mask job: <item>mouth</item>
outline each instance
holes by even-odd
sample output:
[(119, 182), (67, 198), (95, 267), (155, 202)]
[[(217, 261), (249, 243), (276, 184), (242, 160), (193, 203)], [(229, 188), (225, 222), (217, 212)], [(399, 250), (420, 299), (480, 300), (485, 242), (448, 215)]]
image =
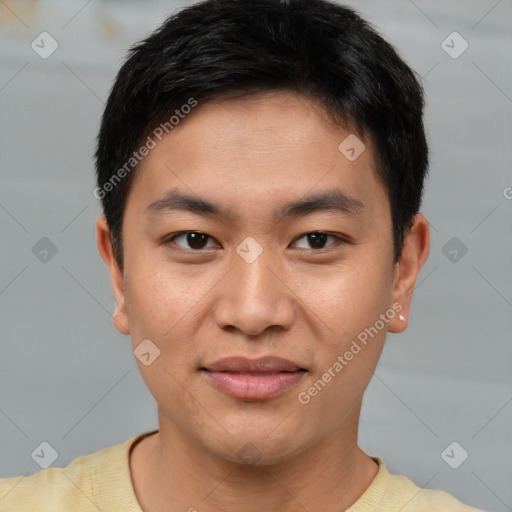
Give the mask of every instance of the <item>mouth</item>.
[(299, 383), (308, 371), (291, 361), (275, 357), (266, 357), (255, 360), (237, 357), (223, 359), (198, 369), (205, 375), (208, 382), (216, 389), (226, 395), (235, 398), (246, 400), (266, 400), (282, 394)]

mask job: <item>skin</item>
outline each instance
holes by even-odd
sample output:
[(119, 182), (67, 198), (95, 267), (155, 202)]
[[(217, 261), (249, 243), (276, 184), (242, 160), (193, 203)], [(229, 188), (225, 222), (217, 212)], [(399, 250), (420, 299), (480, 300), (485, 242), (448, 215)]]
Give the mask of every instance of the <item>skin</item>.
[[(123, 225), (124, 272), (115, 262), (105, 217), (96, 222), (98, 249), (108, 268), (117, 305), (112, 322), (120, 332), (131, 335), (133, 348), (149, 337), (161, 353), (148, 367), (136, 360), (143, 378), (158, 405), (159, 431), (137, 443), (130, 454), (130, 471), (135, 494), (143, 511), (236, 511), (327, 511), (347, 509), (362, 495), (377, 474), (378, 464), (358, 447), (357, 434), (362, 398), (380, 356), (387, 332), (405, 331), (415, 283), (431, 246), (428, 222), (422, 214), (416, 215), (399, 262), (394, 265), (390, 208), (385, 189), (377, 177), (371, 141), (363, 138), (366, 148), (356, 160), (350, 162), (337, 148), (350, 132), (334, 125), (315, 101), (289, 91), (200, 104), (148, 154), (136, 176), (127, 199)], [(257, 401), (241, 400), (226, 396), (211, 386), (198, 368), (232, 354), (254, 358), (271, 354), (289, 359), (308, 370), (299, 385), (272, 399)], [(356, 216), (326, 211), (277, 221), (270, 214), (281, 204), (336, 187), (363, 202), (366, 208)], [(358, 334), (374, 324), (395, 303), (400, 303), (403, 321), (396, 315), (307, 405), (299, 402), (296, 395), (309, 389), (348, 348)], [(228, 207), (238, 217), (209, 217), (185, 211), (173, 211), (150, 217), (145, 208), (174, 188)], [(238, 255), (235, 248), (249, 235), (263, 248), (259, 257), (250, 264)], [(172, 234), (185, 230), (205, 232), (210, 237), (201, 250), (190, 246), (185, 235), (163, 244)], [(329, 236), (321, 247), (312, 245), (305, 234), (322, 231), (348, 239), (348, 244)], [(243, 462), (237, 454), (249, 442), (256, 456), (253, 462)]]

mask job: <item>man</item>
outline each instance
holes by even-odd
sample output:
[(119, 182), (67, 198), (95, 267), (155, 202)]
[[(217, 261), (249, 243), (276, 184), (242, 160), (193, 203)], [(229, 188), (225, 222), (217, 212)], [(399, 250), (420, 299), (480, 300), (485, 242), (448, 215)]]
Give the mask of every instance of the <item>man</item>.
[(324, 1), (210, 0), (182, 10), (135, 47), (119, 72), (104, 112), (96, 154), (98, 186), (95, 191), (105, 211), (96, 224), (98, 249), (108, 269), (117, 306), (112, 322), (119, 331), (130, 336), (139, 369), (158, 406), (159, 429), (79, 458), (65, 468), (49, 468), (27, 478), (10, 478), (1, 482), (2, 510), (142, 511), (147, 512), (202, 511), (475, 511), (445, 492), (421, 489), (408, 478), (389, 474), (383, 460), (364, 453), (356, 442), (363, 395), (381, 354), (387, 332), (405, 331), (415, 283), (429, 252), (429, 223), (419, 211), (429, 156), (423, 128), (423, 93), (418, 80), (392, 47), (351, 10)]

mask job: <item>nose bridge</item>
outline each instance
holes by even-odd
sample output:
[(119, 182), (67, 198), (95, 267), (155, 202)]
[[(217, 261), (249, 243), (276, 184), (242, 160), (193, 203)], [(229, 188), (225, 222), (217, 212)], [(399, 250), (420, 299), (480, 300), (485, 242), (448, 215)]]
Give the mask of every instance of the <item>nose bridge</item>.
[(270, 270), (276, 263), (275, 259), (268, 247), (263, 248), (255, 239), (249, 237), (237, 247), (236, 251), (238, 256), (235, 260), (235, 274), (240, 282), (238, 292), (243, 291), (243, 294), (254, 299), (259, 300), (264, 299), (267, 304), (270, 297), (275, 295), (276, 289), (275, 277), (275, 273)]

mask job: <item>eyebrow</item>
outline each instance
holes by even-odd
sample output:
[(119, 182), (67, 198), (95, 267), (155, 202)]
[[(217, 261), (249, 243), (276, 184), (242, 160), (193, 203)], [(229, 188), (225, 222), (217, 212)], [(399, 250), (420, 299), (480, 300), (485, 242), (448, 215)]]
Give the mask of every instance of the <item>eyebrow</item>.
[[(333, 212), (349, 216), (355, 216), (361, 213), (365, 208), (364, 203), (358, 199), (351, 196), (337, 188), (314, 194), (285, 204), (277, 208), (273, 213), (274, 218), (279, 221), (289, 218), (303, 216), (321, 212)], [(185, 194), (176, 189), (172, 189), (162, 198), (148, 205), (145, 210), (151, 216), (156, 216), (175, 211), (185, 211), (209, 217), (217, 216), (229, 218), (238, 218), (231, 210), (221, 205), (212, 202), (204, 198)]]

